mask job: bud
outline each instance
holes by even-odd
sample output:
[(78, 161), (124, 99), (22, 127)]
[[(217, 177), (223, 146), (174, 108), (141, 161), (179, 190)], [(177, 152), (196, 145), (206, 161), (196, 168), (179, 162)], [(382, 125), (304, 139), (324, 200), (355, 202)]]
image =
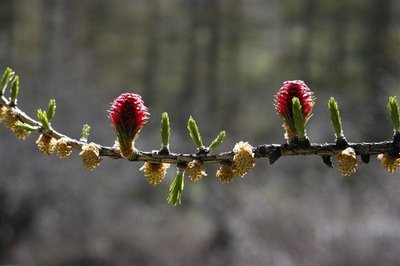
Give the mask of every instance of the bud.
[(384, 168), (388, 171), (392, 173), (396, 171), (396, 170), (400, 165), (400, 158), (395, 157), (387, 154), (379, 154), (377, 158), (379, 159)]
[(61, 159), (68, 157), (72, 152), (72, 148), (68, 143), (66, 138), (61, 138), (57, 140), (56, 145), (57, 156), (60, 160)]
[(337, 154), (336, 157), (338, 161), (338, 169), (342, 176), (349, 176), (354, 173), (356, 172), (358, 166), (358, 162), (356, 158), (356, 154), (353, 148), (349, 147)]
[(217, 171), (216, 175), (219, 180), (223, 183), (225, 184), (229, 184), (234, 178), (233, 168), (231, 164), (230, 163), (228, 164), (222, 164), (218, 170)]
[(250, 169), (254, 167), (255, 163), (254, 154), (252, 150), (252, 148), (248, 142), (243, 142), (241, 141), (235, 145), (233, 150), (234, 154), (233, 161), (233, 173), (236, 175), (243, 177)]
[(97, 145), (95, 143), (91, 142), (92, 143), (82, 145), (81, 152), (78, 154), (81, 156), (85, 170), (92, 170), (98, 166), (102, 160), (100, 157), (99, 153), (99, 149)]
[(198, 160), (194, 160), (190, 162), (189, 162), (187, 166), (186, 171), (187, 175), (190, 177), (191, 181), (196, 182), (200, 181), (202, 178), (202, 177), (207, 175), (204, 170), (203, 164), (199, 161)]
[(143, 171), (147, 181), (150, 185), (156, 185), (160, 183), (164, 178), (170, 166), (170, 164), (166, 163), (155, 163), (145, 162), (143, 166), (140, 169), (140, 171)]
[(9, 108), (5, 106), (2, 106), (0, 110), (0, 121), (2, 121), (5, 125), (9, 129), (14, 132), (18, 139), (24, 140), (25, 139), (29, 136), (31, 132), (16, 126), (17, 121), (19, 121), (14, 108)]
[(144, 105), (140, 95), (135, 94), (131, 93), (123, 93), (117, 98), (112, 102), (109, 112), (109, 117), (111, 121), (112, 126), (117, 134), (117, 140), (121, 153), (122, 157), (129, 158), (134, 152), (134, 142), (143, 126), (146, 124), (149, 115), (147, 107)]
[(53, 138), (49, 136), (42, 134), (41, 134), (37, 140), (36, 143), (39, 149), (43, 154), (48, 155), (52, 154), (54, 151), (56, 144), (56, 140)]
[(292, 81), (285, 81), (283, 85), (275, 96), (274, 104), (279, 116), (283, 118), (284, 122), (283, 126), (285, 130), (285, 138), (290, 142), (293, 138), (298, 136), (298, 134), (295, 123), (295, 116), (294, 118), (292, 103), (293, 105), (293, 98), (298, 98), (300, 105), (302, 114), (304, 119), (302, 118), (304, 126), (307, 122), (311, 115), (315, 100), (314, 94), (303, 81), (299, 80), (294, 80)]

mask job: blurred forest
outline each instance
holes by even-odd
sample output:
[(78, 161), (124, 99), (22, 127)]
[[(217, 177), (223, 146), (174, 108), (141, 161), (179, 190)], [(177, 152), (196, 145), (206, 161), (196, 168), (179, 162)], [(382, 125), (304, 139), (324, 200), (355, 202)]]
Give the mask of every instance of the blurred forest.
[[(58, 105), (53, 127), (68, 135), (79, 139), (81, 126), (86, 122), (92, 126), (91, 141), (111, 146), (116, 138), (107, 117), (108, 104), (122, 92), (141, 93), (152, 117), (136, 143), (139, 149), (150, 150), (160, 148), (159, 125), (161, 112), (168, 111), (172, 125), (171, 149), (178, 152), (193, 152), (195, 148), (186, 131), (186, 120), (193, 114), (207, 143), (222, 129), (229, 135), (218, 151), (230, 150), (237, 141), (244, 140), (253, 145), (284, 142), (280, 118), (276, 114), (271, 100), (284, 80), (303, 79), (318, 96), (314, 114), (307, 127), (311, 142), (333, 142), (334, 138), (327, 112), (327, 99), (332, 95), (339, 101), (346, 138), (353, 142), (389, 140), (393, 135), (386, 107), (388, 96), (400, 94), (400, 1), (388, 0), (148, 0), (116, 1), (96, 0), (78, 1), (56, 0), (0, 0), (0, 71), (11, 66), (21, 77), (20, 107), (33, 117), (37, 108), (46, 108), (49, 98), (55, 98)], [(318, 156), (282, 158), (272, 166), (265, 160), (258, 160), (255, 169), (242, 179), (238, 178), (229, 185), (222, 185), (215, 177), (216, 166), (207, 167), (208, 176), (200, 183), (186, 183), (182, 205), (174, 208), (166, 204), (168, 186), (176, 174), (173, 166), (162, 185), (150, 187), (139, 170), (141, 163), (107, 159), (93, 172), (85, 172), (76, 151), (67, 161), (39, 154), (35, 145), (35, 135), (21, 143), (6, 127), (0, 126), (0, 264), (53, 266), (132, 265), (400, 265), (400, 174), (388, 174), (374, 157), (368, 165), (363, 164), (354, 176), (343, 179), (336, 170), (325, 167)]]

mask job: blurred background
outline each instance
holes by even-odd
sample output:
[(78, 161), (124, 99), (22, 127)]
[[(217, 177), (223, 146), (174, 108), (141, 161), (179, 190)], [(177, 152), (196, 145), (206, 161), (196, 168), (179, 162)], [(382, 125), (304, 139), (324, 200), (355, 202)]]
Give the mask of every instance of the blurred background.
[[(79, 138), (82, 125), (88, 123), (93, 129), (89, 140), (111, 146), (116, 138), (106, 114), (110, 102), (122, 92), (141, 93), (152, 117), (136, 143), (139, 149), (147, 151), (160, 148), (159, 125), (161, 112), (168, 111), (172, 125), (171, 149), (177, 152), (193, 152), (195, 148), (186, 131), (188, 115), (195, 116), (206, 144), (221, 130), (227, 130), (228, 137), (217, 151), (231, 150), (235, 143), (244, 140), (253, 145), (284, 142), (281, 121), (273, 108), (273, 96), (285, 80), (303, 79), (317, 96), (314, 115), (307, 127), (311, 142), (333, 142), (334, 137), (327, 111), (327, 101), (331, 95), (339, 101), (346, 138), (354, 142), (390, 140), (393, 135), (386, 107), (388, 95), (400, 95), (400, 2), (369, 0), (138, 0), (132, 1), (0, 0), (0, 71), (11, 66), (21, 77), (20, 107), (34, 118), (37, 108), (45, 108), (50, 98), (57, 99), (57, 113), (52, 126), (71, 137)], [(258, 160), (255, 169), (243, 178), (237, 178), (229, 185), (223, 185), (215, 177), (216, 166), (207, 167), (208, 176), (201, 183), (186, 182), (182, 205), (174, 208), (166, 203), (168, 188), (176, 173), (173, 166), (163, 183), (157, 187), (148, 186), (140, 170), (141, 164), (105, 158), (102, 164), (92, 172), (84, 171), (77, 151), (65, 161), (39, 153), (35, 144), (36, 134), (21, 142), (4, 127), (0, 126), (0, 265), (150, 265), (400, 265), (400, 179), (398, 173), (388, 174), (374, 157), (368, 165), (362, 164), (354, 177), (342, 178), (336, 170), (325, 167), (319, 157), (284, 157), (271, 166), (266, 159)]]

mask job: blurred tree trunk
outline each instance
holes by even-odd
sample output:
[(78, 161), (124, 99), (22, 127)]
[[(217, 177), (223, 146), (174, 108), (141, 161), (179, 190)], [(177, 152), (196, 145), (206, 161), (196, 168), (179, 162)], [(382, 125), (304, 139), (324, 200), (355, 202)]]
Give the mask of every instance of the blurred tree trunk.
[[(83, 16), (78, 10), (78, 6), (73, 4), (73, 2), (65, 0), (42, 0), (40, 4), (41, 19), (40, 24), (39, 62), (36, 76), (41, 78), (36, 80), (35, 87), (40, 87), (41, 91), (56, 92), (61, 97), (65, 97), (69, 92), (68, 88), (72, 86), (82, 86), (80, 83), (83, 79), (79, 78), (86, 73), (87, 66), (82, 54), (81, 46), (77, 37), (80, 33), (79, 31)], [(83, 96), (89, 91), (83, 90), (80, 95)]]
[(214, 220), (215, 227), (216, 229), (212, 238), (204, 255), (208, 257), (208, 261), (211, 265), (213, 261), (218, 261), (218, 265), (234, 265), (232, 257), (234, 243), (233, 235), (226, 222), (229, 218), (224, 214), (224, 210), (218, 209), (213, 206), (211, 210)]
[(301, 24), (303, 25), (304, 31), (303, 37), (302, 41), (300, 45), (300, 51), (298, 64), (299, 68), (299, 73), (300, 77), (306, 81), (312, 79), (311, 75), (310, 68), (312, 61), (312, 53), (313, 55), (312, 46), (312, 42), (314, 35), (314, 21), (313, 19), (315, 15), (315, 11), (316, 5), (315, 0), (305, 0), (303, 6), (301, 17)]
[(224, 123), (228, 117), (236, 117), (238, 110), (240, 110), (240, 99), (239, 95), (241, 90), (240, 65), (240, 45), (242, 30), (242, 21), (243, 17), (241, 12), (243, 3), (242, 0), (231, 0), (227, 8), (226, 15), (226, 21), (228, 34), (225, 46), (226, 47), (227, 57), (225, 64), (226, 71), (226, 80), (221, 88), (221, 92), (219, 94), (221, 105), (218, 109), (218, 122), (224, 125), (220, 125), (230, 131), (235, 129), (235, 125), (231, 123)]
[[(187, 49), (183, 87), (179, 103), (183, 110), (193, 109), (194, 100), (194, 96), (199, 94), (204, 96), (202, 106), (198, 106), (207, 113), (207, 116), (213, 124), (216, 120), (216, 113), (219, 103), (218, 98), (219, 94), (218, 89), (218, 77), (219, 73), (218, 66), (218, 56), (220, 44), (219, 28), (220, 22), (219, 1), (213, 0), (192, 0), (185, 3), (188, 10), (188, 15), (190, 24), (187, 41)], [(204, 86), (204, 91), (198, 91), (200, 83)], [(199, 54), (204, 54), (204, 58), (199, 58)], [(204, 65), (204, 72), (201, 71)]]
[(208, 100), (207, 98), (208, 109), (210, 113), (211, 117), (210, 118), (216, 123), (216, 111), (219, 107), (219, 101), (218, 97), (219, 93), (219, 83), (218, 85), (219, 70), (218, 66), (219, 60), (219, 56), (220, 38), (219, 34), (220, 24), (220, 11), (219, 0), (204, 0), (205, 7), (204, 14), (207, 14), (205, 21), (207, 27), (210, 34), (210, 38), (208, 43), (207, 52), (207, 60), (206, 85)]
[(8, 196), (6, 190), (0, 190), (0, 261), (0, 265), (9, 265), (14, 255), (14, 248), (18, 246), (20, 241), (23, 242), (31, 233), (33, 224), (39, 209), (38, 203), (41, 199), (37, 196), (33, 197), (27, 196), (21, 199), (19, 203), (14, 206)]
[(332, 84), (334, 88), (339, 88), (348, 83), (344, 81), (346, 76), (344, 72), (345, 56), (345, 43), (347, 34), (348, 34), (346, 30), (347, 24), (348, 9), (346, 8), (346, 4), (345, 0), (337, 0), (336, 2), (335, 17), (334, 21), (335, 25), (332, 43), (334, 44), (332, 55), (332, 59), (330, 64), (331, 68), (328, 72), (331, 76), (331, 80), (335, 81), (336, 84)]
[(2, 67), (0, 71), (2, 72), (6, 66), (12, 66), (13, 54), (13, 38), (14, 20), (15, 16), (14, 9), (14, 0), (2, 0), (0, 3), (0, 57), (1, 67)]
[(183, 1), (186, 7), (189, 20), (189, 24), (187, 38), (187, 51), (185, 57), (185, 70), (183, 76), (183, 87), (181, 91), (180, 96), (178, 100), (179, 105), (184, 112), (178, 113), (179, 124), (184, 125), (186, 122), (187, 117), (183, 114), (192, 106), (194, 100), (192, 96), (196, 90), (197, 77), (196, 74), (198, 60), (197, 41), (197, 30), (200, 26), (199, 15), (199, 0), (192, 0), (188, 1)]
[(151, 106), (158, 106), (157, 101), (157, 72), (159, 61), (159, 52), (158, 48), (159, 44), (158, 39), (159, 24), (161, 19), (160, 8), (160, 4), (158, 0), (151, 1), (146, 1), (148, 12), (147, 18), (148, 18), (146, 26), (148, 39), (147, 40), (146, 61), (144, 70), (143, 81), (144, 86), (143, 97), (146, 102)]
[(40, 77), (36, 82), (35, 87), (40, 87), (43, 93), (57, 90), (61, 92), (63, 89), (62, 87), (67, 85), (73, 79), (70, 72), (68, 71), (70, 66), (68, 64), (77, 53), (72, 45), (70, 36), (71, 32), (71, 25), (67, 23), (74, 21), (71, 17), (73, 13), (71, 9), (72, 4), (65, 0), (42, 0), (40, 8), (41, 14), (40, 39), (38, 72), (37, 76)]
[(39, 82), (42, 83), (42, 89), (46, 90), (49, 86), (50, 80), (53, 73), (52, 70), (54, 67), (54, 62), (53, 43), (55, 38), (54, 35), (55, 28), (53, 16), (56, 12), (59, 0), (41, 0), (41, 16), (42, 20), (40, 30), (41, 30), (40, 57), (40, 63), (38, 68), (38, 72), (41, 77)]
[[(366, 116), (367, 120), (364, 121), (363, 134), (366, 137), (380, 137), (386, 135), (381, 133), (382, 123), (386, 123), (387, 119), (380, 119), (387, 116), (385, 105), (387, 99), (383, 99), (385, 88), (385, 78), (392, 62), (391, 54), (386, 51), (386, 47), (389, 36), (388, 36), (391, 20), (392, 0), (385, 1), (371, 1), (370, 8), (364, 16), (363, 28), (369, 29), (365, 33), (365, 38), (363, 42), (362, 52), (361, 56), (366, 59), (364, 62), (365, 70), (364, 74), (366, 87), (366, 104), (368, 107), (368, 112), (370, 116)], [(376, 101), (382, 101), (381, 104)]]

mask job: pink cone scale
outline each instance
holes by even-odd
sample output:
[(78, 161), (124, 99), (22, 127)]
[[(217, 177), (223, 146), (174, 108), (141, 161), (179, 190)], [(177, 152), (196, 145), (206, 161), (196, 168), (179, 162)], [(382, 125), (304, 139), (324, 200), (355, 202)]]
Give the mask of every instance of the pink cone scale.
[(287, 117), (292, 117), (292, 101), (293, 97), (297, 97), (300, 101), (302, 108), (303, 115), (307, 119), (311, 114), (312, 110), (315, 100), (314, 94), (305, 83), (301, 80), (294, 80), (292, 81), (287, 81), (283, 82), (283, 86), (279, 90), (275, 97), (275, 106), (277, 110), (279, 115), (284, 118)]
[(132, 93), (123, 93), (112, 102), (109, 112), (109, 117), (111, 121), (111, 124), (117, 134), (117, 142), (121, 151), (121, 155), (126, 158), (132, 155), (134, 149), (133, 144), (139, 133), (148, 120), (149, 116), (148, 109), (144, 104), (142, 99), (140, 95)]
[(294, 80), (290, 81), (284, 81), (282, 86), (278, 92), (275, 96), (274, 103), (276, 109), (279, 115), (284, 119), (285, 123), (285, 129), (292, 131), (286, 133), (289, 135), (296, 135), (296, 131), (294, 123), (292, 107), (292, 101), (294, 97), (298, 98), (300, 102), (302, 113), (304, 117), (305, 123), (311, 116), (312, 111), (315, 101), (314, 94), (305, 83), (301, 80)]

